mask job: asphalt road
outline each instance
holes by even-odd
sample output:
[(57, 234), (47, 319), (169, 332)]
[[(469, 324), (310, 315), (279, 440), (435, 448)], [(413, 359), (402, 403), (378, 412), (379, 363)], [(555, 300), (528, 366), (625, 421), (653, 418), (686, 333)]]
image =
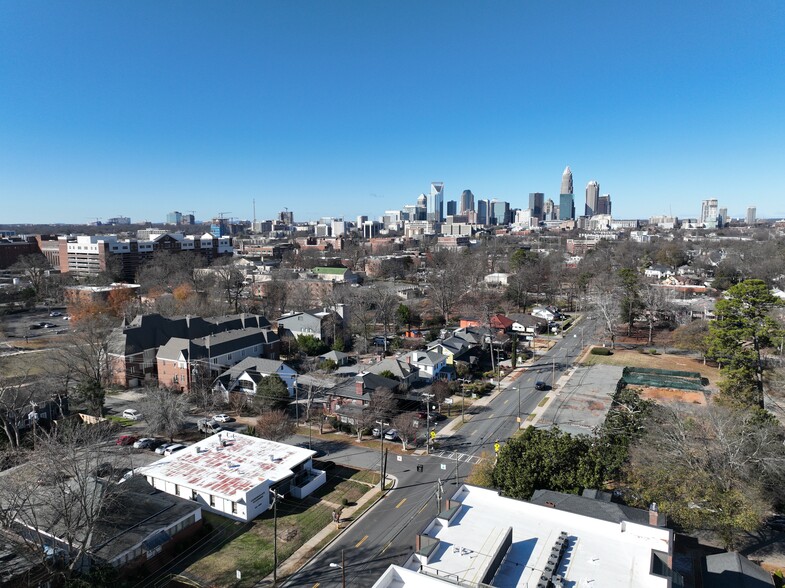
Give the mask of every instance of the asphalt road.
[[(283, 584), (289, 587), (341, 587), (343, 570), (348, 586), (371, 586), (389, 565), (403, 563), (413, 551), (415, 535), (437, 515), (436, 495), (440, 479), (444, 495), (450, 495), (455, 487), (456, 468), (460, 480), (467, 475), (479, 457), (493, 458), (495, 441), (503, 442), (515, 433), (519, 426), (516, 419), (520, 413), (524, 419), (550, 391), (537, 391), (533, 384), (539, 380), (552, 385), (570, 366), (583, 349), (594, 337), (598, 325), (596, 320), (588, 319), (579, 322), (571, 331), (505, 390), (448, 439), (443, 440), (435, 452), (441, 455), (402, 456), (400, 461), (391, 454), (387, 471), (398, 479), (398, 483), (368, 514), (353, 525)], [(351, 464), (379, 468), (379, 456), (374, 452), (358, 452), (354, 450), (350, 456), (330, 455), (329, 459)], [(346, 570), (340, 569), (343, 554)], [(422, 472), (417, 472), (417, 464), (424, 466)]]

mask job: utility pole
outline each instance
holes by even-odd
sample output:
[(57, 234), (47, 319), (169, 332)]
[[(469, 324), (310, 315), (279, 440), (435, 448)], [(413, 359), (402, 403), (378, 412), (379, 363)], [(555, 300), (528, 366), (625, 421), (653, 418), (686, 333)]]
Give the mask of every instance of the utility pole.
[(426, 432), (427, 430), (426, 439), (426, 454), (430, 453), (431, 436), (430, 435), (430, 400), (433, 396), (433, 394), (424, 393), (421, 395), (425, 398), (426, 406)]
[(382, 420), (374, 421), (380, 426), (380, 438), (381, 442), (380, 449), (380, 488), (383, 493), (385, 484), (384, 453), (384, 438), (385, 432), (384, 427), (390, 425)]
[(436, 493), (437, 505), (437, 513), (441, 515), (441, 503), (443, 495), (443, 483), (440, 477), (437, 481)]
[(277, 493), (275, 490), (271, 489), (270, 491), (273, 496), (274, 524), (274, 559), (273, 580), (274, 586), (277, 582), (278, 555), (277, 552), (277, 508), (278, 500), (283, 498), (283, 496)]

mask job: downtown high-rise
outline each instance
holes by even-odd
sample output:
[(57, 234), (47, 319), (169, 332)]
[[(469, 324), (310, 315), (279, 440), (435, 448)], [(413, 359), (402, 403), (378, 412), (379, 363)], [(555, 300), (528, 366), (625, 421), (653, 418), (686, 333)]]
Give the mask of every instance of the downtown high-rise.
[(434, 222), (442, 222), (444, 219), (444, 182), (432, 182), (431, 187), (430, 194), (428, 198), (428, 216), (427, 220)]
[(585, 215), (589, 217), (599, 214), (599, 209), (600, 187), (598, 181), (592, 180), (587, 184), (586, 191)]
[(561, 186), (559, 201), (559, 220), (573, 220), (575, 217), (575, 209), (573, 187), (573, 177), (569, 166), (567, 166), (563, 172)]

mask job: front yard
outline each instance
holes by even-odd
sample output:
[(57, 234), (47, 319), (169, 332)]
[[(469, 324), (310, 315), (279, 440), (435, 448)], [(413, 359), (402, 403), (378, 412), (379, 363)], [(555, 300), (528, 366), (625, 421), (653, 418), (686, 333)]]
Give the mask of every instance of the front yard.
[[(341, 506), (343, 499), (352, 504), (379, 483), (378, 473), (363, 471), (341, 466), (336, 466), (328, 471), (327, 482), (313, 495), (303, 500), (288, 498), (281, 500), (278, 507), (278, 554), (279, 566), (307, 541), (332, 522), (332, 511)], [(199, 582), (202, 586), (226, 586), (249, 587), (273, 572), (273, 512), (269, 511), (246, 526), (244, 531), (186, 569), (183, 575)], [(215, 528), (225, 527), (228, 519), (207, 513), (204, 518)], [(242, 571), (242, 580), (236, 581), (236, 570)]]

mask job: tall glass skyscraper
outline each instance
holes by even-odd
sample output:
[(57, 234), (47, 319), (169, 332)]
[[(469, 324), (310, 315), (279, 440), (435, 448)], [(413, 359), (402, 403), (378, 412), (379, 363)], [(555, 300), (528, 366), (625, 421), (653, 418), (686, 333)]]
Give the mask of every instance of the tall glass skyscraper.
[(544, 216), (544, 193), (529, 193), (529, 209), (531, 210), (531, 214), (532, 218), (536, 218), (538, 220), (543, 220)]
[(566, 166), (562, 178), (560, 194), (574, 194), (573, 185), (573, 178), (571, 170), (569, 166)]
[(444, 221), (444, 186), (443, 182), (432, 182), (430, 193), (428, 200), (428, 221), (439, 222)]
[(463, 215), (468, 211), (475, 210), (474, 203), (474, 196), (471, 190), (466, 189), (462, 192), (460, 200), (460, 214)]
[(597, 181), (592, 180), (587, 184), (586, 191), (585, 216), (593, 216), (599, 213), (599, 209), (600, 187)]

